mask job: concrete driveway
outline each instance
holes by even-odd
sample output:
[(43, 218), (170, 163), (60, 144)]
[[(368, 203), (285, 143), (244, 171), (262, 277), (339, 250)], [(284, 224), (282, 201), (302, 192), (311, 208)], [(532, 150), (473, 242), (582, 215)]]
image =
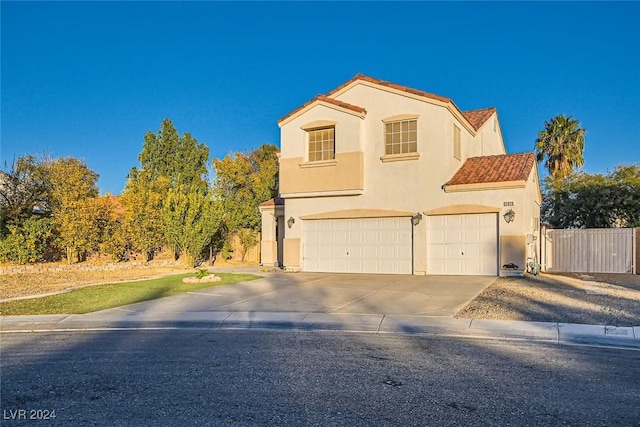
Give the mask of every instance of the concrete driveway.
[(113, 328), (120, 330), (132, 328), (153, 329), (196, 327), (208, 329), (249, 329), (253, 328), (419, 334), (484, 337), (492, 339), (523, 339), (553, 343), (568, 343), (612, 345), (631, 348), (640, 348), (640, 327), (621, 327), (543, 322), (509, 321), (456, 318), (451, 317), (493, 282), (496, 277), (446, 276), (413, 276), (300, 273), (293, 274), (269, 273), (262, 279), (233, 285), (216, 287), (174, 296), (91, 313), (74, 315), (0, 316), (0, 332), (8, 331), (107, 330)]
[(97, 316), (115, 311), (144, 314), (155, 317), (164, 313), (251, 312), (370, 314), (393, 314), (449, 317), (453, 315), (494, 281), (496, 277), (472, 276), (428, 276), (304, 273), (269, 273), (262, 279), (234, 285), (217, 287), (103, 311), (92, 315)]

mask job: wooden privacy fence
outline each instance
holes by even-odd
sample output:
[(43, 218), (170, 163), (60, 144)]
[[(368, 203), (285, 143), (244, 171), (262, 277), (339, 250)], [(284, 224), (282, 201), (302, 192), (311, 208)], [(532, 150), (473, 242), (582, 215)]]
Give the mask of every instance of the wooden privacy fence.
[(640, 229), (626, 228), (613, 228), (611, 229), (543, 229), (541, 246), (543, 270), (553, 272), (617, 273), (637, 273), (637, 237), (640, 233)]

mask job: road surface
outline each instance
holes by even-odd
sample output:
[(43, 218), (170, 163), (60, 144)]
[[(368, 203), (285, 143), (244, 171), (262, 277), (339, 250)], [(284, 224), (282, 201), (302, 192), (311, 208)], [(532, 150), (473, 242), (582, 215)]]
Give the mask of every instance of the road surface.
[(1, 421), (3, 426), (88, 425), (137, 426), (246, 425), (390, 426), (459, 425), (551, 425), (555, 426), (640, 425), (640, 351), (508, 341), (362, 333), (235, 330), (190, 329), (33, 333), (1, 334)]

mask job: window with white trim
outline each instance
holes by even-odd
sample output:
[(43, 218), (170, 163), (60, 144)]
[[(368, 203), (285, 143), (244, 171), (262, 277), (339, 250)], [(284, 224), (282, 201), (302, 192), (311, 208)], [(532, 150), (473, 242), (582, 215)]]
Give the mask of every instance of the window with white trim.
[(307, 131), (308, 141), (308, 162), (331, 160), (335, 159), (335, 127), (328, 127), (313, 129)]
[(413, 119), (414, 120), (404, 120), (385, 123), (385, 155), (413, 153), (417, 153), (417, 120)]

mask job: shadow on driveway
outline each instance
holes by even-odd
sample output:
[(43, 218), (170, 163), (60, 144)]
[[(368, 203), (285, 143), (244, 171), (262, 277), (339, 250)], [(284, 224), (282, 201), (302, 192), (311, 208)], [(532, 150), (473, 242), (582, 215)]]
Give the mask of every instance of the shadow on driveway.
[(263, 279), (227, 286), (222, 286), (98, 312), (88, 316), (100, 316), (115, 311), (127, 313), (145, 313), (152, 317), (158, 317), (165, 313), (212, 312), (268, 312), (311, 313), (374, 314), (391, 314), (451, 317), (493, 282), (496, 277), (472, 276), (422, 276), (306, 273), (268, 273)]

